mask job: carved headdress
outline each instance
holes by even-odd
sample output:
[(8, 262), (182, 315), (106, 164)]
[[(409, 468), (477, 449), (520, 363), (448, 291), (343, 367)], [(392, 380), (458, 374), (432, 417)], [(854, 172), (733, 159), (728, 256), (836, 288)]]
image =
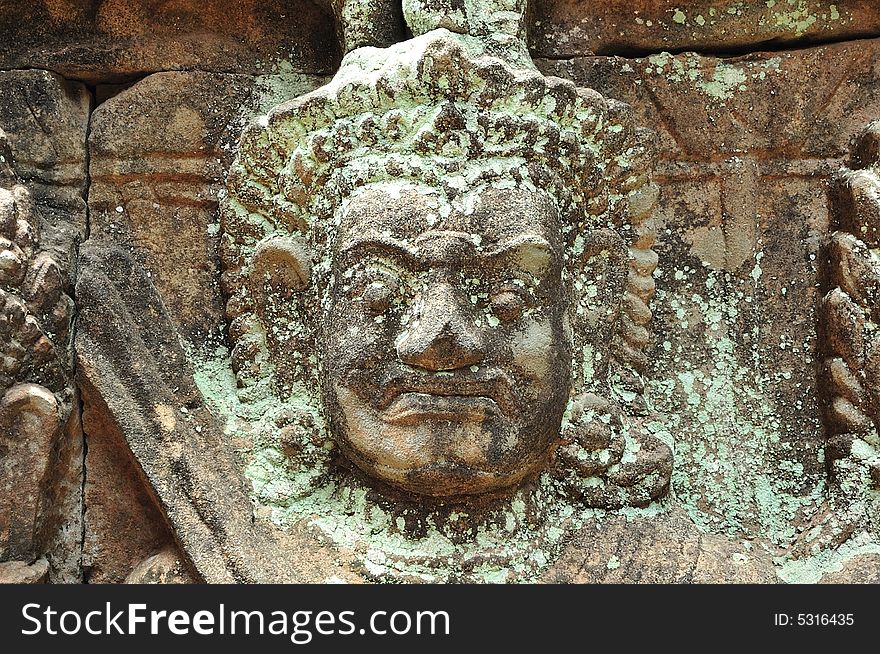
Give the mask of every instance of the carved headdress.
[[(487, 54), (480, 40), (439, 29), (388, 49), (362, 48), (349, 53), (336, 77), (326, 86), (274, 108), (269, 115), (246, 131), (230, 175), (223, 215), (225, 276), (230, 318), (241, 326), (255, 310), (251, 285), (246, 281), (260, 264), (259, 254), (285, 245), (278, 237), (299, 237), (313, 246), (332, 239), (334, 209), (358, 187), (377, 182), (411, 180), (439, 190), (449, 198), (481, 185), (519, 184), (547, 191), (557, 203), (570, 247), (584, 247), (577, 238), (597, 229), (612, 229), (629, 245), (633, 264), (616, 353), (627, 365), (641, 367), (646, 337), (639, 328), (646, 324), (653, 266), (652, 237), (644, 222), (653, 206), (656, 189), (646, 181), (649, 133), (634, 128), (628, 106), (558, 78), (544, 76), (532, 67), (518, 66)], [(236, 326), (233, 337), (251, 331), (248, 327)], [(318, 283), (319, 273), (308, 283)]]

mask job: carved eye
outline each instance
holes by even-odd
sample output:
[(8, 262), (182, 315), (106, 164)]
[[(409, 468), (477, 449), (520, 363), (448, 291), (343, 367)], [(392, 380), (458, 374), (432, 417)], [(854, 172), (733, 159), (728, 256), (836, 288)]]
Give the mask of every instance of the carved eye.
[(388, 309), (395, 294), (395, 289), (385, 281), (379, 280), (373, 280), (366, 285), (361, 297), (366, 311), (369, 315), (376, 316), (383, 313)]
[(504, 322), (510, 322), (517, 319), (521, 316), (527, 305), (528, 301), (525, 290), (511, 286), (507, 286), (493, 293), (490, 302), (490, 308), (493, 314), (500, 320)]

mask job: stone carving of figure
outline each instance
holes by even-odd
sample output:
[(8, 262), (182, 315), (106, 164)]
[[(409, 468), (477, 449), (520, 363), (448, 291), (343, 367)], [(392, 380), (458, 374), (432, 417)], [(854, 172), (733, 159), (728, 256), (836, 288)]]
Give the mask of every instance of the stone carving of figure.
[(42, 554), (53, 529), (49, 516), (53, 510), (50, 492), (46, 485), (49, 468), (60, 455), (55, 449), (72, 403), (69, 364), (65, 353), (73, 307), (64, 291), (65, 283), (60, 267), (50, 254), (40, 250), (40, 227), (38, 215), (29, 193), (16, 177), (6, 136), (0, 130), (0, 481), (0, 561), (19, 560), (29, 563)]
[(244, 388), (269, 388), (277, 399), (280, 443), (267, 431), (265, 448), (293, 452), (304, 472), (286, 477), (286, 489), (257, 473), (272, 493), (293, 496), (319, 483), (318, 460), (336, 447), (366, 475), (406, 491), (431, 496), (460, 496), (510, 488), (551, 468), (569, 491), (591, 506), (643, 505), (666, 492), (672, 457), (667, 445), (638, 430), (632, 418), (640, 412), (638, 371), (645, 362), (655, 259), (646, 222), (656, 194), (646, 175), (647, 135), (633, 128), (626, 106), (559, 79), (544, 77), (520, 57), (507, 60), (489, 54), (480, 39), (439, 29), (385, 50), (365, 48), (350, 53), (330, 85), (278, 107), (244, 135), (223, 213), (225, 276), (234, 366)]
[(877, 426), (880, 422), (880, 398), (876, 395), (880, 384), (880, 335), (878, 331), (878, 304), (880, 300), (880, 261), (877, 254), (880, 213), (880, 180), (878, 176), (880, 124), (874, 122), (861, 134), (853, 154), (852, 168), (841, 171), (834, 184), (832, 217), (837, 223), (828, 245), (827, 283), (831, 288), (822, 302), (822, 332), (825, 351), (821, 371), (826, 392), (826, 415), (829, 432), (828, 458), (833, 468), (836, 462), (853, 454), (867, 462), (876, 483), (880, 482), (880, 459), (877, 455)]
[[(671, 442), (642, 393), (649, 352), (655, 254), (651, 218), (658, 191), (649, 178), (651, 133), (635, 128), (628, 106), (536, 70), (525, 46), (524, 1), (477, 3), (406, 1), (401, 10), (414, 38), (391, 46), (350, 17), (357, 6), (381, 12), (382, 3), (333, 3), (343, 18), (347, 55), (329, 84), (277, 106), (244, 132), (221, 205), (221, 252), (229, 345), (206, 352), (187, 351), (148, 276), (122, 248), (89, 242), (80, 250), (78, 364), (86, 406), (101, 402), (154, 492), (175, 538), (165, 549), (144, 559), (128, 577), (133, 581), (199, 578), (209, 581), (349, 580), (510, 581), (577, 578), (584, 566), (612, 570), (606, 541), (626, 541), (661, 577), (680, 564), (689, 580), (723, 568), (730, 579), (740, 577), (729, 542), (701, 532), (672, 501), (649, 511), (605, 511), (646, 506), (668, 493), (672, 470)], [(633, 515), (651, 532), (630, 538)]]

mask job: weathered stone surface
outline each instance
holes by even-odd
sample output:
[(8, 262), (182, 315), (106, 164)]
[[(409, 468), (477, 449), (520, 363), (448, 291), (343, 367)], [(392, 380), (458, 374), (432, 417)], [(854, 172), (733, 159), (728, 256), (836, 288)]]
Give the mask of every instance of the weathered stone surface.
[[(365, 569), (347, 549), (334, 545), (303, 523), (285, 534), (251, 522), (247, 493), (235, 482), (238, 464), (229, 461), (229, 444), (204, 408), (186, 369), (185, 358), (174, 342), (174, 331), (148, 281), (119, 249), (88, 245), (84, 250), (83, 269), (78, 288), (83, 301), (83, 329), (78, 336), (83, 386), (108, 398), (109, 405), (98, 407), (93, 394), (87, 394), (87, 409), (123, 430), (136, 463), (158, 495), (158, 506), (174, 527), (201, 578), (211, 581), (232, 580), (310, 581), (345, 580), (350, 582), (382, 578), (381, 563)], [(686, 582), (711, 581), (765, 582), (775, 580), (767, 555), (719, 536), (701, 535), (682, 510), (660, 511), (629, 517), (609, 515), (588, 520), (568, 541), (561, 558), (544, 573), (543, 581), (611, 582), (624, 581)], [(187, 580), (183, 556), (172, 548), (147, 558), (128, 575), (129, 583), (146, 583)], [(170, 383), (179, 390), (174, 395), (167, 390)], [(615, 573), (617, 563), (628, 567)], [(499, 574), (510, 574), (502, 567)]]
[(85, 463), (87, 474), (84, 489), (84, 538), (82, 556), (84, 580), (90, 583), (118, 583), (126, 579), (135, 567), (159, 549), (169, 546), (174, 540), (133, 458), (118, 428), (108, 417), (100, 397), (95, 396), (87, 384), (82, 384), (84, 412), (83, 417), (83, 430), (86, 436), (87, 452)]
[[(74, 311), (66, 270), (67, 250), (57, 247), (61, 243), (72, 249), (75, 218), (65, 214), (58, 222), (49, 221), (16, 170), (13, 150), (5, 133), (0, 129), (0, 491), (0, 560), (48, 557), (54, 579), (71, 580), (79, 578), (81, 443), (72, 377), (72, 361), (68, 347)], [(36, 152), (33, 144), (23, 144), (25, 154)], [(63, 252), (59, 262), (52, 250)], [(50, 104), (46, 111), (58, 109)]]
[(195, 581), (192, 575), (186, 567), (179, 552), (174, 548), (167, 548), (150, 556), (135, 567), (124, 582), (128, 584), (187, 584)]
[[(774, 581), (776, 573), (768, 552), (786, 552), (827, 505), (824, 443), (813, 368), (819, 242), (828, 225), (826, 182), (874, 106), (874, 47), (837, 46), (733, 60), (663, 54), (640, 60), (594, 58), (542, 63), (542, 68), (633, 103), (637, 120), (658, 130), (660, 204), (629, 156), (638, 150), (625, 109), (588, 93), (569, 99), (565, 85), (523, 75), (503, 93), (485, 92), (486, 104), (515, 95), (518, 83), (580, 117), (602, 113), (632, 151), (613, 161), (630, 167), (631, 214), (617, 214), (602, 201), (605, 186), (580, 199), (584, 178), (615, 180), (613, 174), (581, 175), (567, 184), (592, 215), (608, 215), (606, 229), (628, 231), (628, 266), (590, 269), (589, 281), (628, 277), (624, 330), (597, 337), (590, 347), (612, 346), (609, 359), (636, 373), (616, 378), (609, 396), (626, 399), (629, 437), (617, 440), (600, 429), (574, 429), (549, 453), (556, 470), (576, 469), (586, 479), (613, 468), (622, 487), (650, 477), (651, 492), (616, 501), (561, 474), (545, 478), (514, 460), (509, 484), (466, 482), (435, 469), (427, 477), (393, 473), (352, 425), (368, 411), (342, 394), (387, 351), (411, 367), (448, 375), (499, 344), (473, 336), (448, 277), (403, 333), (362, 361), (351, 359), (399, 297), (377, 278), (359, 291), (298, 304), (327, 274), (356, 279), (363, 262), (345, 258), (351, 276), (338, 266), (349, 241), (383, 225), (414, 260), (444, 254), (430, 269), (480, 257), (479, 245), (494, 245), (493, 223), (528, 232), (520, 215), (544, 216), (511, 188), (511, 178), (535, 173), (500, 169), (501, 145), (552, 129), (519, 125), (515, 108), (505, 107), (504, 137), (490, 131), (486, 116), (465, 117), (483, 109), (469, 67), (477, 42), (458, 49), (447, 32), (422, 71), (418, 50), (431, 34), (406, 44), (407, 59), (386, 65), (378, 52), (354, 53), (329, 89), (283, 105), (246, 135), (230, 184), (231, 209), (224, 217), (227, 312), (233, 352), (188, 357), (175, 343), (177, 329), (198, 342), (220, 325), (217, 305), (193, 313), (193, 285), (216, 280), (216, 243), (189, 256), (197, 269), (179, 277), (162, 257), (175, 249), (159, 199), (185, 204), (162, 184), (170, 174), (180, 190), (208, 177), (208, 199), (229, 161), (221, 144), (230, 142), (230, 108), (211, 118), (211, 105), (192, 101), (223, 83), (238, 106), (254, 102), (246, 79), (191, 74), (155, 75), (107, 102), (97, 113), (92, 134), (92, 205), (95, 241), (122, 243), (146, 267), (147, 279), (117, 250), (96, 248), (82, 262), (83, 329), (79, 346), (84, 381), (105, 418), (122, 435), (199, 577), (210, 580), (264, 578), (278, 574), (269, 554), (282, 541), (301, 557), (318, 548), (305, 524), (314, 524), (341, 554), (321, 571), (364, 578), (518, 580), (532, 573), (511, 571), (510, 546), (544, 558), (543, 579), (587, 581)], [(497, 514), (514, 532), (501, 547), (468, 554), (483, 566), (436, 571), (424, 562), (419, 539), (457, 549), (480, 519), (457, 499), (439, 513), (406, 493), (453, 496), (518, 485), (512, 506), (526, 507)], [(529, 548), (537, 531), (563, 518), (545, 512), (562, 487), (589, 506), (645, 505), (665, 493), (670, 472), (673, 490), (663, 506), (629, 513), (572, 516), (570, 545)], [(458, 207), (436, 156), (440, 150), (465, 172), (485, 143), (492, 143), (495, 163), (467, 179), (466, 190), (492, 175), (503, 177), (503, 199), (487, 192)], [(221, 457), (230, 479), (249, 478), (257, 498), (256, 526), (238, 523), (246, 489), (215, 497), (215, 471), (201, 469), (191, 453), (195, 443)], [(440, 237), (477, 230), (477, 250), (464, 257), (451, 245), (421, 245), (421, 227), (410, 233), (399, 226), (408, 211), (442, 226)], [(326, 417), (306, 391), (317, 388), (331, 399), (346, 428), (333, 433), (340, 457), (318, 424)], [(565, 408), (568, 425), (609, 409), (607, 399), (583, 392)], [(400, 178), (432, 181), (434, 192), (452, 198), (448, 207), (398, 183)], [(211, 227), (215, 204), (209, 199), (185, 237), (187, 245)], [(395, 97), (418, 98), (414, 112), (443, 108), (426, 118), (401, 120)], [(406, 432), (395, 442), (407, 465), (426, 456)], [(650, 354), (650, 298), (657, 279), (658, 347)], [(436, 79), (439, 70), (450, 74), (438, 100), (411, 78)], [(617, 243), (609, 235), (595, 243), (584, 235), (579, 251), (613, 253)], [(845, 541), (853, 527), (836, 522), (820, 540), (827, 547)], [(322, 255), (322, 218), (342, 235), (330, 255)], [(419, 519), (453, 513), (463, 526), (425, 529)], [(180, 160), (163, 169), (138, 157), (147, 147)], [(499, 323), (518, 316), (507, 297), (490, 305)], [(813, 86), (791, 93), (805, 70), (825, 70)], [(613, 308), (613, 282), (601, 282), (593, 296)], [(272, 578), (302, 579), (316, 572), (297, 565)], [(201, 147), (211, 151), (217, 165), (187, 164)], [(161, 579), (177, 553), (145, 565)], [(334, 497), (316, 494), (335, 464)], [(300, 378), (316, 360), (331, 360), (321, 376)], [(225, 422), (225, 435), (205, 410), (201, 393)], [(538, 107), (529, 120), (568, 124)], [(290, 410), (271, 411), (279, 393), (293, 396)], [(579, 134), (576, 139), (595, 140), (593, 153), (603, 153), (605, 136)], [(542, 141), (523, 155), (540, 169)], [(297, 315), (329, 318), (325, 329), (307, 325)], [(577, 151), (572, 144), (562, 176), (574, 174)], [(674, 466), (658, 444), (672, 441), (679, 459)], [(436, 384), (417, 387), (422, 394), (455, 395)], [(399, 117), (394, 130), (377, 121), (387, 109)], [(242, 460), (223, 458), (223, 445), (238, 448)], [(467, 91), (467, 107), (442, 104)], [(421, 274), (419, 265), (396, 274), (402, 281)], [(452, 138), (465, 125), (477, 125), (461, 143)], [(391, 483), (396, 491), (363, 479), (364, 474)], [(558, 202), (552, 176), (542, 187)], [(538, 417), (544, 406), (533, 399), (526, 403)], [(650, 245), (657, 230), (660, 267)], [(239, 390), (231, 386), (230, 365), (238, 374)], [(225, 553), (211, 558), (206, 541)], [(360, 330), (346, 341), (339, 329)], [(174, 446), (150, 446), (160, 436)]]
[(733, 0), (691, 0), (684, 2), (669, 0), (548, 0), (534, 3), (531, 46), (536, 57), (566, 58), (591, 54), (613, 55), (692, 50), (718, 53), (760, 49), (771, 50), (797, 44), (833, 41), (878, 36), (880, 32), (880, 9), (870, 0), (771, 0), (756, 2)]
[[(86, 205), (84, 200), (87, 176), (86, 165), (86, 137), (91, 106), (91, 96), (83, 84), (65, 80), (50, 72), (39, 70), (0, 71), (0, 129), (4, 130), (9, 140), (17, 175), (28, 188), (40, 212), (44, 227), (42, 231), (42, 244), (62, 266), (65, 276), (69, 273), (74, 243), (86, 236)], [(14, 44), (15, 38), (1, 41)]]
[[(251, 507), (236, 463), (196, 390), (176, 333), (152, 284), (121, 248), (88, 243), (83, 246), (77, 295), (81, 303), (81, 326), (77, 336), (78, 376), (96, 420), (89, 421), (86, 431), (99, 419), (104, 429), (122, 434), (135, 463), (127, 469), (138, 472), (156, 495), (156, 504), (174, 531), (201, 580), (216, 582), (249, 581), (290, 578), (284, 575), (267, 573), (258, 563), (269, 559), (262, 550), (266, 542), (252, 536)], [(139, 544), (126, 560), (131, 564), (120, 579), (128, 575), (133, 567), (157, 549), (157, 542)], [(143, 504), (139, 508), (140, 514), (157, 515)], [(115, 537), (120, 540), (133, 535), (126, 530)], [(295, 576), (296, 564), (286, 574)], [(115, 575), (124, 567), (113, 569)]]
[(880, 555), (875, 554), (862, 554), (834, 566), (836, 570), (829, 571), (822, 575), (818, 582), (822, 584), (880, 584)]
[[(876, 256), (878, 220), (880, 216), (880, 180), (877, 175), (880, 170), (880, 160), (875, 152), (854, 169), (843, 168), (833, 182), (831, 226), (834, 230), (824, 245), (827, 262), (823, 275), (827, 292), (820, 305), (820, 376), (827, 425), (831, 439), (828, 450), (832, 460), (861, 451), (859, 459), (874, 460), (877, 455), (872, 444), (876, 442), (876, 430), (880, 420), (880, 400), (877, 396), (880, 341), (875, 335), (880, 304), (880, 261)], [(856, 152), (869, 150), (880, 131), (880, 123), (872, 123), (856, 145)], [(872, 475), (880, 481), (880, 470), (875, 470)]]
[[(352, 549), (369, 575), (438, 580), (489, 578), (504, 571), (503, 551), (515, 562), (510, 580), (528, 578), (540, 556), (532, 548), (556, 548), (550, 524), (574, 528), (562, 513), (590, 507), (644, 506), (666, 493), (672, 466), (672, 450), (644, 428), (638, 372), (645, 367), (649, 334), (653, 232), (645, 226), (656, 197), (646, 175), (651, 136), (635, 127), (625, 106), (536, 71), (521, 41), (520, 3), (479, 5), (453, 33), (426, 8), (408, 2), (403, 11), (417, 37), (389, 48), (353, 50), (329, 85), (276, 108), (244, 134), (230, 176), (222, 216), (224, 277), (234, 369), (243, 392), (234, 397), (214, 397), (216, 412), (239, 429), (258, 515), (282, 530), (312, 519), (336, 542)], [(450, 553), (433, 561), (418, 551), (419, 540), (441, 539)], [(225, 382), (217, 373), (230, 364), (219, 354), (205, 386)], [(484, 28), (497, 18), (511, 31), (498, 34)], [(383, 503), (388, 484), (396, 502)], [(368, 533), (377, 544), (363, 552)]]
[(54, 444), (44, 486), (42, 503), (45, 507), (37, 538), (50, 565), (49, 579), (53, 583), (80, 583), (83, 578), (81, 566), (83, 537), (83, 504), (84, 442), (78, 399), (72, 406), (62, 433)]
[(655, 178), (662, 188), (656, 220), (659, 263), (655, 307), (657, 342), (649, 369), (648, 398), (670, 418), (656, 425), (675, 434), (676, 465), (671, 491), (700, 525), (761, 535), (780, 545), (792, 543), (825, 501), (824, 435), (815, 376), (815, 360), (820, 247), (829, 228), (828, 183), (848, 152), (851, 138), (880, 113), (880, 79), (876, 73), (880, 50), (877, 40), (772, 54), (757, 54), (734, 59), (662, 54), (640, 59), (596, 58), (538, 62), (545, 72), (561, 75), (631, 103), (641, 123), (655, 125), (661, 140)]
[(253, 116), (266, 109), (286, 95), (306, 92), (319, 83), (319, 78), (294, 74), (256, 78), (250, 76), (189, 72), (154, 74), (99, 106), (93, 116), (89, 141), (91, 185), (89, 191), (92, 240), (112, 242), (132, 249), (159, 289), (183, 333), (196, 345), (223, 341), (223, 305), (219, 286), (218, 249), (220, 234), (216, 215), (218, 196), (240, 132)]
[[(350, 52), (333, 81), (312, 94), (280, 106), (243, 136), (223, 212), (225, 284), (234, 350), (232, 359), (242, 385), (277, 388), (271, 411), (305, 400), (311, 406), (288, 429), (312, 470), (319, 466), (314, 444), (328, 439), (367, 474), (408, 491), (436, 496), (477, 494), (514, 486), (546, 469), (549, 455), (562, 440), (585, 459), (593, 449), (598, 465), (573, 467), (574, 478), (608, 476), (584, 494), (584, 502), (599, 505), (645, 503), (665, 490), (663, 473), (651, 492), (614, 477), (627, 441), (637, 438), (626, 426), (595, 447), (579, 438), (601, 414), (634, 414), (632, 407), (617, 407), (603, 375), (633, 376), (643, 362), (649, 292), (640, 288), (653, 269), (652, 234), (642, 226), (653, 204), (629, 211), (652, 191), (645, 178), (650, 138), (632, 126), (625, 108), (558, 80), (544, 78), (515, 51), (510, 61), (477, 39), (437, 28), (396, 47)], [(288, 500), (266, 502), (286, 512), (301, 490), (292, 490)], [(630, 446), (638, 459), (654, 448)], [(416, 98), (412, 106), (399, 107), (398, 97)], [(566, 152), (564, 165), (555, 156), (558, 147)], [(290, 270), (303, 282), (291, 287)], [(597, 180), (585, 193), (583, 179)], [(464, 416), (453, 424), (448, 415)]]
[(49, 563), (44, 559), (40, 559), (35, 562), (30, 564), (25, 561), (14, 561), (0, 562), (0, 584), (39, 584), (47, 582), (49, 570)]
[(716, 535), (701, 533), (687, 514), (679, 508), (649, 516), (633, 517), (609, 515), (586, 525), (559, 557), (558, 561), (540, 580), (551, 583), (778, 583), (772, 559), (761, 547), (760, 543), (745, 539), (735, 540)]
[(526, 38), (530, 16), (528, 0), (491, 0), (484, 2), (467, 2), (463, 0), (402, 0), (403, 16), (411, 36), (419, 36), (437, 29), (445, 29), (452, 32), (480, 38), (489, 50), (509, 61), (517, 60), (531, 66), (531, 56), (527, 53)]
[(643, 124), (650, 124), (660, 134), (660, 156), (657, 173), (662, 177), (689, 174), (687, 162), (699, 162), (707, 168), (738, 164), (729, 158), (749, 154), (784, 177), (805, 177), (816, 170), (827, 177), (828, 167), (849, 154), (850, 140), (876, 117), (878, 78), (875, 69), (878, 56), (878, 41), (869, 40), (789, 51), (760, 53), (733, 58), (718, 58), (688, 53), (677, 55), (662, 53), (639, 59), (612, 57), (586, 57), (563, 61), (537, 61), (543, 72), (565, 76), (629, 103)]
[[(235, 452), (236, 442), (217, 425), (197, 389), (177, 332), (151, 281), (125, 251), (114, 246), (85, 244), (77, 287), (82, 309), (81, 328), (77, 334), (78, 376), (87, 398), (87, 411), (110, 433), (123, 433), (134, 469), (140, 474), (181, 549), (177, 555), (197, 580), (217, 583), (237, 581), (283, 583), (287, 582), (314, 583), (334, 577), (356, 582), (360, 579), (334, 547), (318, 539), (307, 524), (288, 534), (278, 533), (253, 520), (253, 509)], [(114, 536), (117, 543), (139, 538), (128, 530)]]
[[(873, 36), (880, 30), (880, 13), (868, 2), (651, 3), (536, 3), (529, 21), (522, 0), (437, 0), (240, 3), (45, 1), (0, 13), (0, 29), (23, 20), (18, 41), (0, 38), (0, 65), (47, 66), (98, 84), (94, 90), (39, 70), (0, 72), (0, 126), (9, 132), (18, 178), (33, 196), (43, 245), (22, 248), (10, 194), (0, 191), (0, 324), (3, 382), (0, 386), (0, 558), (0, 579), (77, 581), (81, 561), (89, 582), (361, 581), (740, 582), (874, 580), (880, 530), (873, 371), (874, 279), (876, 196), (877, 129), (850, 151), (854, 135), (880, 116), (880, 41), (870, 40), (733, 58), (663, 53), (636, 60), (581, 54), (693, 49), (725, 53)], [(87, 235), (78, 271), (78, 367), (88, 445), (83, 544), (82, 436), (68, 358), (55, 375), (17, 363), (18, 350), (48, 351), (25, 317), (35, 316), (65, 359), (72, 253)], [(630, 103), (633, 109), (536, 73), (522, 39), (528, 24), (540, 69)], [(828, 194), (843, 162), (852, 168), (844, 212), (830, 217)], [(362, 44), (391, 48), (353, 51), (330, 88), (269, 108), (314, 89), (342, 53)], [(835, 292), (852, 300), (835, 333), (818, 318)], [(648, 184), (647, 135), (633, 126), (651, 126), (658, 136), (654, 184)], [(217, 217), (227, 172), (235, 156), (224, 220)], [(267, 113), (240, 144), (238, 137), (252, 117)], [(514, 380), (505, 396), (497, 370)]]
[(331, 5), (336, 20), (337, 36), (343, 54), (360, 47), (386, 47), (404, 39), (405, 28), (401, 12), (401, 6), (393, 0), (327, 0), (327, 4)]
[(308, 0), (247, 0), (231, 3), (220, 0), (188, 0), (158, 4), (149, 0), (40, 0), (28, 3), (5, 0), (0, 5), (0, 68), (43, 68), (55, 71), (67, 77), (95, 82), (112, 82), (163, 70), (201, 69), (222, 72), (263, 73), (284, 62), (299, 71), (317, 73), (331, 71), (338, 59), (331, 11)]
[(39, 517), (42, 507), (41, 496), (43, 484), (49, 467), (53, 444), (60, 436), (60, 407), (53, 393), (44, 387), (34, 384), (19, 384), (6, 391), (0, 402), (0, 485), (0, 560), (34, 557), (38, 546), (35, 540)]

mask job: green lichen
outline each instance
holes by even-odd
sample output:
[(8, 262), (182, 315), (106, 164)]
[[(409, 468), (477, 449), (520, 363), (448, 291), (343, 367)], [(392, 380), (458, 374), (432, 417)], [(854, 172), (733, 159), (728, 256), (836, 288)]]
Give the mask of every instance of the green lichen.
[(744, 84), (747, 79), (746, 74), (740, 65), (733, 65), (717, 60), (711, 70), (705, 67), (706, 60), (698, 55), (691, 53), (676, 56), (666, 52), (648, 57), (653, 68), (649, 67), (648, 72), (666, 77), (670, 82), (685, 85), (693, 88), (715, 101), (722, 103), (732, 98), (737, 91), (744, 90)]
[[(787, 33), (796, 38), (821, 29), (834, 29), (836, 24), (847, 19), (842, 15), (838, 6), (825, 1), (805, 0), (764, 0), (765, 9), (750, 3), (739, 1), (720, 7), (708, 7), (707, 16), (697, 15), (692, 21), (698, 28), (715, 27), (722, 35), (731, 32), (735, 29), (741, 33), (744, 20), (756, 23), (759, 32), (780, 33)], [(678, 7), (668, 10), (671, 15), (671, 22), (677, 26), (689, 24), (686, 12)], [(651, 26), (651, 22), (636, 18), (637, 23)]]
[(645, 68), (648, 74), (661, 76), (673, 85), (682, 87), (681, 92), (695, 91), (706, 96), (715, 107), (722, 106), (738, 94), (749, 89), (749, 83), (766, 79), (768, 73), (779, 71), (782, 60), (778, 57), (759, 60), (730, 63), (723, 60), (712, 60), (693, 53), (675, 55), (665, 52), (647, 57), (649, 65)]
[(247, 117), (266, 114), (275, 106), (292, 97), (302, 95), (313, 90), (328, 80), (318, 77), (297, 72), (288, 60), (278, 60), (273, 66), (271, 71), (255, 77), (256, 96), (254, 106), (247, 109)]
[(880, 555), (880, 544), (875, 535), (867, 532), (861, 532), (836, 549), (825, 550), (810, 557), (797, 560), (793, 560), (781, 557), (776, 560), (778, 566), (777, 573), (780, 579), (786, 583), (795, 584), (818, 583), (825, 574), (841, 571), (846, 563), (860, 556), (869, 555)]
[(746, 75), (739, 67), (728, 65), (720, 61), (716, 63), (711, 80), (702, 80), (697, 83), (697, 88), (711, 98), (724, 102), (732, 97), (735, 91), (740, 90), (745, 90), (742, 85), (746, 80)]
[(841, 17), (836, 5), (822, 2), (811, 3), (806, 0), (786, 0), (785, 4), (781, 3), (768, 4), (768, 7), (774, 10), (770, 14), (768, 22), (771, 26), (792, 32), (797, 36), (801, 36), (819, 23), (825, 23), (827, 27), (830, 22), (839, 21)]
[[(676, 363), (674, 371), (664, 371), (649, 382), (646, 396), (660, 415), (650, 424), (655, 433), (675, 433), (675, 463), (672, 492), (699, 526), (708, 531), (736, 534), (760, 533), (779, 545), (792, 542), (798, 517), (817, 507), (824, 497), (824, 478), (817, 475), (812, 481), (812, 490), (806, 494), (797, 490), (803, 485), (805, 473), (798, 461), (786, 458), (787, 446), (779, 409), (774, 406), (771, 392), (775, 379), (762, 371), (757, 345), (760, 341), (760, 326), (754, 327), (746, 342), (733, 333), (740, 320), (740, 304), (748, 299), (743, 290), (729, 295), (733, 282), (730, 275), (708, 270), (702, 291), (684, 295), (658, 291), (658, 299), (675, 318), (673, 323), (687, 335), (670, 348)], [(680, 281), (691, 279), (698, 272), (679, 269), (671, 275)], [(689, 350), (683, 344), (690, 342)]]
[[(324, 445), (331, 443), (321, 427), (323, 419), (312, 394), (303, 390), (290, 394), (285, 401), (280, 401), (267, 378), (257, 384), (239, 389), (232, 368), (228, 350), (221, 345), (212, 352), (203, 355), (190, 349), (189, 357), (194, 370), (194, 380), (213, 413), (223, 420), (224, 433), (233, 440), (233, 447), (246, 457), (244, 472), (252, 485), (257, 503), (274, 509), (311, 492), (322, 482), (327, 471), (329, 449)], [(313, 429), (303, 429), (303, 420)], [(278, 512), (273, 510), (273, 517), (278, 518)]]

